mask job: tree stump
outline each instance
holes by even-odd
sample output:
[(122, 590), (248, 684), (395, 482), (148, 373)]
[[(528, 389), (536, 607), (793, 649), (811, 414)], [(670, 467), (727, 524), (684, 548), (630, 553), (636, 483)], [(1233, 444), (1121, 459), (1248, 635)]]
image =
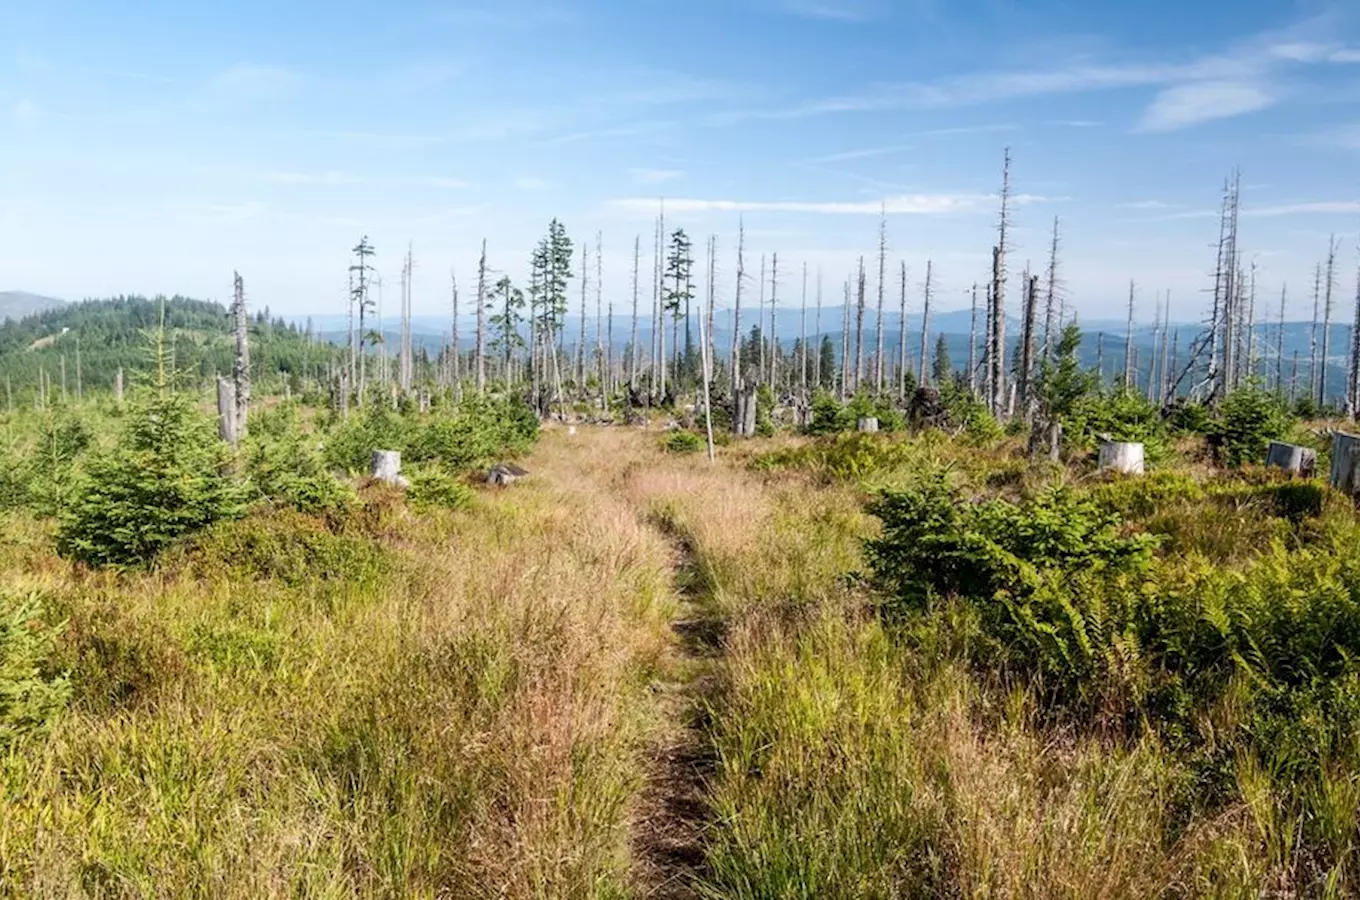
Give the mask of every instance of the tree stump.
[(401, 462), (401, 456), (399, 451), (382, 450), (374, 450), (371, 459), (370, 474), (373, 479), (402, 488), (409, 487), (409, 481), (400, 474)]
[(1333, 439), (1332, 458), (1330, 474), (1330, 483), (1332, 487), (1353, 496), (1360, 494), (1360, 437), (1342, 432), (1335, 432)]
[(116, 370), (114, 385), (115, 401), (117, 405), (121, 406), (124, 401), (124, 379), (122, 366)]
[(219, 375), (217, 383), (218, 428), (221, 439), (234, 446), (238, 441), (236, 393), (234, 383)]
[(1099, 471), (1112, 471), (1133, 475), (1143, 475), (1145, 468), (1145, 459), (1144, 444), (1138, 443), (1103, 441), (1099, 449)]
[(737, 392), (735, 399), (735, 414), (733, 420), (733, 430), (736, 435), (742, 437), (752, 437), (756, 435), (757, 419), (757, 394), (755, 390), (746, 389)]
[(879, 420), (875, 417), (862, 417), (857, 420), (857, 431), (861, 433), (878, 433), (879, 429)]
[(503, 463), (495, 466), (489, 471), (486, 481), (488, 485), (503, 487), (508, 486), (529, 474), (527, 470), (511, 463)]
[(1280, 468), (1293, 475), (1309, 478), (1316, 474), (1317, 452), (1309, 448), (1276, 441), (1270, 441), (1266, 458), (1266, 467)]

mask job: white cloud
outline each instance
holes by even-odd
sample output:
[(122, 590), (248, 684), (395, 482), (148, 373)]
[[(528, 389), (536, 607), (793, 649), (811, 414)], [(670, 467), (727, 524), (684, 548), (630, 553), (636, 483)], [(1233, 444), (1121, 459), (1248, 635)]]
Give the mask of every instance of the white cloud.
[(227, 225), (242, 224), (260, 217), (267, 211), (267, 205), (260, 201), (249, 201), (237, 204), (222, 204), (205, 206), (186, 216), (189, 220), (198, 224), (219, 225)]
[(1233, 117), (1265, 109), (1275, 103), (1275, 98), (1266, 90), (1258, 85), (1231, 81), (1204, 81), (1171, 87), (1161, 91), (1146, 111), (1138, 127), (1141, 132), (1167, 132), (1214, 120)]
[(466, 182), (460, 179), (436, 176), (431, 177), (417, 176), (363, 176), (336, 170), (317, 172), (278, 171), (265, 173), (263, 177), (265, 181), (279, 184), (332, 186), (361, 185), (409, 186), (455, 189), (466, 187)]
[(684, 172), (677, 170), (647, 168), (630, 168), (628, 174), (636, 184), (658, 184), (668, 182), (684, 176)]
[(1360, 64), (1360, 49), (1341, 49), (1329, 55), (1328, 61), (1339, 64)]
[(533, 176), (522, 176), (515, 179), (514, 185), (517, 190), (526, 191), (541, 191), (550, 188), (550, 183), (544, 179)]
[(304, 79), (300, 74), (284, 67), (265, 65), (242, 64), (226, 69), (213, 78), (211, 85), (214, 92), (225, 97), (248, 100), (269, 99), (292, 93), (301, 85)]
[(800, 17), (848, 23), (861, 23), (874, 20), (884, 15), (888, 9), (882, 0), (782, 0), (780, 7), (783, 12)]
[(23, 128), (29, 127), (38, 116), (38, 107), (36, 103), (30, 99), (26, 98), (19, 100), (13, 109), (13, 116), (16, 126)]
[[(979, 194), (903, 194), (884, 198), (880, 200), (850, 201), (745, 201), (714, 199), (667, 199), (664, 204), (667, 211), (679, 213), (728, 212), (770, 212), (845, 215), (879, 215), (884, 209), (889, 214), (936, 214), (966, 212), (991, 208), (999, 200), (995, 195)], [(651, 213), (657, 209), (658, 201), (654, 198), (623, 198), (610, 201), (611, 206), (621, 211)], [(1032, 195), (1017, 195), (1011, 199), (1017, 206), (1045, 202), (1049, 199)]]
[(1143, 200), (1139, 201), (1134, 201), (1118, 204), (1117, 208), (1132, 210), (1165, 210), (1177, 208), (1178, 204), (1173, 204), (1158, 200)]
[(1255, 208), (1244, 207), (1241, 213), (1243, 217), (1263, 218), (1296, 215), (1319, 214), (1353, 215), (1360, 212), (1360, 201), (1310, 201)]

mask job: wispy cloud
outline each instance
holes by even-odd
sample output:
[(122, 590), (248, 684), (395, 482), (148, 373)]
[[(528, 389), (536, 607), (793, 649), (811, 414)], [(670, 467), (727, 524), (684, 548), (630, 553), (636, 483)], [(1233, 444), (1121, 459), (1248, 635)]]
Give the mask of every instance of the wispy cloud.
[[(994, 206), (999, 199), (994, 195), (980, 194), (902, 194), (875, 200), (855, 201), (744, 201), (720, 199), (666, 199), (664, 208), (675, 213), (731, 212), (768, 212), (843, 215), (876, 215), (885, 210), (889, 214), (940, 214), (969, 212)], [(633, 213), (655, 211), (659, 202), (654, 198), (622, 198), (610, 201), (610, 206), (618, 210)], [(1034, 195), (1016, 195), (1012, 200), (1017, 206), (1045, 202), (1051, 199)]]
[(268, 205), (260, 201), (249, 201), (235, 204), (214, 204), (205, 206), (191, 212), (184, 217), (189, 221), (197, 224), (216, 225), (229, 225), (242, 224), (258, 218), (267, 212)]
[(782, 0), (778, 4), (779, 9), (785, 13), (806, 18), (847, 23), (865, 23), (879, 18), (887, 13), (889, 7), (881, 0)]
[(1118, 204), (1117, 208), (1121, 209), (1146, 211), (1167, 210), (1177, 208), (1180, 204), (1173, 204), (1158, 200), (1138, 200)]
[(672, 181), (683, 176), (683, 172), (679, 170), (648, 168), (632, 168), (627, 171), (634, 183), (643, 185), (652, 184), (659, 184)]
[[(717, 126), (751, 120), (794, 120), (834, 114), (864, 113), (913, 108), (953, 108), (1047, 96), (1151, 87), (1164, 89), (1144, 116), (1143, 130), (1163, 130), (1263, 109), (1279, 97), (1271, 86), (1276, 75), (1285, 67), (1360, 64), (1360, 49), (1301, 41), (1265, 34), (1223, 52), (1177, 61), (1156, 60), (1107, 62), (1081, 56), (1051, 68), (983, 71), (928, 81), (877, 83), (855, 93), (815, 98), (781, 108), (733, 110), (710, 115), (708, 122)], [(1211, 114), (1215, 97), (1226, 103), (1215, 116)]]
[(519, 176), (514, 181), (514, 186), (517, 190), (524, 191), (541, 191), (546, 190), (551, 186), (549, 182), (542, 178), (534, 176)]
[(440, 176), (365, 176), (337, 170), (316, 172), (280, 171), (264, 173), (263, 179), (268, 182), (291, 185), (339, 186), (351, 185), (412, 186), (451, 189), (467, 187), (466, 182), (460, 179)]
[(246, 100), (269, 99), (291, 94), (299, 88), (305, 80), (304, 76), (294, 70), (280, 66), (248, 64), (238, 64), (219, 73), (211, 80), (211, 88), (214, 93), (227, 98)]
[(1253, 84), (1229, 81), (1210, 81), (1175, 86), (1161, 91), (1146, 111), (1136, 130), (1144, 132), (1167, 132), (1218, 119), (1229, 118), (1265, 109), (1274, 103), (1275, 97), (1263, 87)]
[(892, 146), (874, 147), (844, 151), (811, 158), (803, 161), (806, 165), (821, 165), (884, 156), (908, 151), (912, 149), (912, 145), (890, 145)]
[(13, 119), (16, 126), (21, 129), (30, 127), (36, 119), (39, 112), (37, 103), (25, 97), (16, 103), (12, 111)]
[(1309, 201), (1254, 208), (1244, 207), (1241, 213), (1243, 217), (1264, 218), (1298, 215), (1320, 214), (1327, 215), (1353, 215), (1360, 212), (1360, 201)]

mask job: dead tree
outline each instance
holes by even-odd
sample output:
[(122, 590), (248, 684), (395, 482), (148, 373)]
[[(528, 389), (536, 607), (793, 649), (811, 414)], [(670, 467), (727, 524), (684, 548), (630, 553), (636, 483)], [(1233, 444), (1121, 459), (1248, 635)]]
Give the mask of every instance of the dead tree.
[(779, 350), (776, 337), (777, 333), (776, 319), (778, 276), (778, 252), (772, 254), (771, 267), (770, 296), (769, 367), (767, 384), (771, 392), (775, 392), (776, 385)]
[(742, 388), (741, 355), (741, 303), (743, 283), (745, 279), (744, 260), (744, 219), (739, 219), (739, 235), (733, 323), (731, 358), (732, 386), (734, 394)]
[(1283, 369), (1284, 361), (1285, 313), (1287, 297), (1287, 284), (1282, 285), (1280, 301), (1279, 324), (1277, 333), (1276, 350), (1276, 370), (1275, 387), (1277, 391), (1283, 391), (1284, 387)]
[(487, 301), (486, 285), (487, 267), (486, 240), (484, 237), (479, 262), (476, 313), (475, 378), (476, 391), (479, 395), (485, 393), (486, 379), (486, 332), (485, 309)]
[(1317, 399), (1318, 408), (1325, 406), (1326, 400), (1327, 368), (1330, 348), (1330, 328), (1333, 309), (1333, 293), (1335, 286), (1335, 265), (1338, 246), (1334, 236), (1329, 239), (1329, 248), (1324, 285), (1324, 310), (1321, 345), (1321, 366)]
[(82, 374), (79, 334), (73, 335), (75, 359), (75, 385), (77, 402), (83, 399)]
[(712, 312), (714, 297), (714, 268), (715, 238), (711, 235), (708, 242), (708, 262), (707, 269), (708, 281), (707, 300), (709, 311), (707, 331), (704, 326), (704, 317), (700, 318), (700, 340), (703, 400), (706, 434), (707, 452), (710, 463), (715, 462), (715, 448), (712, 419), (711, 390), (711, 378), (712, 370), (711, 361), (712, 344), (711, 340)]
[(221, 439), (234, 447), (239, 443), (240, 435), (237, 425), (236, 414), (236, 398), (233, 383), (222, 376), (218, 376), (217, 385), (218, 432)]
[(640, 265), (640, 235), (635, 235), (634, 264), (632, 274), (632, 317), (629, 346), (631, 356), (630, 360), (629, 385), (630, 395), (637, 390), (639, 353), (638, 338), (639, 273)]
[(1313, 305), (1310, 348), (1309, 397), (1316, 397), (1318, 393), (1318, 360), (1322, 267), (1319, 263), (1315, 268), (1315, 278), (1313, 296)]
[(717, 239), (716, 235), (710, 235), (708, 243), (707, 266), (707, 311), (706, 316), (707, 324), (705, 337), (708, 347), (704, 365), (708, 386), (707, 390), (711, 391), (716, 372), (716, 343), (714, 337), (716, 297), (716, 287), (717, 265), (716, 253)]
[(805, 396), (807, 394), (808, 378), (807, 343), (808, 338), (807, 331), (808, 267), (805, 261), (802, 266), (802, 278), (800, 324), (800, 343), (801, 353), (799, 383), (800, 393)]
[(933, 266), (933, 261), (928, 259), (923, 294), (923, 314), (918, 386), (924, 386), (928, 385), (929, 366), (928, 368), (930, 321), (930, 308), (932, 296)]
[(971, 318), (968, 365), (970, 395), (975, 397), (977, 393), (977, 332), (978, 310), (978, 285), (974, 281), (971, 292)]
[(860, 257), (858, 266), (856, 312), (855, 353), (855, 370), (853, 384), (853, 388), (855, 392), (859, 391), (864, 375), (864, 352), (863, 339), (866, 296), (866, 278), (863, 257)]
[(758, 350), (758, 369), (756, 385), (765, 380), (766, 362), (766, 337), (764, 331), (765, 286), (766, 266), (766, 258), (762, 253), (760, 263), (760, 282), (758, 298), (758, 312), (756, 321), (757, 325), (756, 333), (759, 345)]
[(234, 291), (231, 311), (236, 349), (232, 382), (234, 393), (234, 437), (231, 442), (235, 444), (247, 431), (249, 406), (251, 397), (251, 384), (248, 330), (248, 317), (243, 279), (238, 273), (234, 273)]
[(452, 363), (452, 378), (454, 387), (455, 397), (461, 400), (462, 390), (462, 380), (459, 329), (459, 298), (456, 271), (451, 270), (452, 331), (451, 339)]
[(654, 241), (653, 290), (651, 324), (651, 333), (649, 339), (649, 353), (651, 360), (649, 365), (651, 393), (655, 402), (659, 404), (662, 396), (660, 379), (662, 368), (662, 348), (660, 342), (663, 337), (661, 298), (663, 263), (663, 228), (662, 221), (659, 217), (655, 226)]
[[(1043, 354), (1043, 362), (1051, 362), (1055, 327), (1055, 298), (1057, 293), (1058, 277), (1059, 219), (1055, 215), (1053, 226), (1047, 277), (1045, 304)], [(1062, 327), (1060, 321), (1056, 327)]]
[(840, 397), (842, 403), (849, 397), (850, 384), (850, 334), (851, 282), (847, 279), (843, 285), (843, 304), (841, 353), (840, 360)]
[(586, 375), (585, 350), (586, 342), (586, 328), (589, 282), (589, 247), (584, 241), (582, 245), (581, 268), (581, 305), (576, 355), (575, 378), (578, 392), (581, 397), (585, 397)]
[(1161, 333), (1160, 370), (1160, 377), (1158, 382), (1156, 403), (1160, 406), (1164, 406), (1170, 399), (1168, 395), (1171, 371), (1169, 367), (1168, 346), (1169, 348), (1168, 335), (1170, 328), (1169, 318), (1170, 302), (1170, 291), (1167, 290)]
[(1020, 413), (1024, 421), (1033, 423), (1033, 375), (1035, 363), (1038, 290), (1039, 276), (1030, 276), (1027, 271), (1024, 281), (1025, 289), (1020, 357), (1017, 375), (1017, 390)]
[(1125, 390), (1134, 390), (1136, 386), (1135, 382), (1136, 374), (1133, 353), (1133, 335), (1136, 289), (1135, 281), (1131, 280), (1130, 282), (1126, 331), (1124, 370), (1123, 382)]
[(822, 388), (821, 353), (821, 317), (823, 297), (823, 275), (820, 265), (817, 272), (816, 293), (816, 308), (814, 329), (819, 341), (819, 348), (815, 357), (816, 361), (814, 369), (814, 382), (818, 390)]
[(1348, 398), (1348, 413), (1351, 418), (1355, 419), (1360, 408), (1360, 269), (1358, 269), (1352, 330), (1349, 366)]
[(999, 240), (993, 251), (991, 330), (991, 342), (988, 349), (990, 364), (990, 406), (993, 415), (998, 418), (1004, 417), (1006, 406), (1005, 337), (1005, 294), (1007, 241), (1010, 218), (1009, 208), (1011, 191), (1010, 172), (1011, 157), (1008, 147), (1004, 158), (1000, 211), (998, 228)]
[(906, 395), (908, 362), (907, 351), (907, 268), (904, 260), (900, 264), (900, 310), (898, 384), (898, 396), (899, 402), (905, 403), (907, 399)]
[(886, 202), (882, 208), (880, 224), (879, 258), (877, 295), (875, 374), (875, 395), (882, 396), (884, 386), (884, 338), (883, 334), (884, 316), (884, 298), (886, 275), (886, 253), (887, 249), (886, 226)]
[(124, 376), (122, 366), (116, 370), (114, 383), (115, 401), (117, 405), (121, 406), (124, 401)]
[(401, 325), (399, 357), (399, 381), (402, 392), (406, 393), (411, 390), (413, 378), (413, 355), (411, 325), (411, 303), (413, 268), (413, 251), (408, 243), (408, 251), (403, 265), (401, 291)]

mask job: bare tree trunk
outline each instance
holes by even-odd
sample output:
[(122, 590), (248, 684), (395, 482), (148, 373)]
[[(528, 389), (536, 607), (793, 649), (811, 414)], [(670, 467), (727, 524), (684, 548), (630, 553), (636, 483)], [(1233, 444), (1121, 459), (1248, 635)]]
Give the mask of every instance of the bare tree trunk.
[(1248, 304), (1246, 312), (1246, 378), (1250, 379), (1256, 377), (1257, 361), (1256, 320), (1258, 266), (1254, 260), (1251, 265), (1250, 274)]
[(1017, 390), (1020, 415), (1026, 423), (1032, 423), (1034, 419), (1032, 384), (1036, 346), (1035, 334), (1037, 319), (1038, 289), (1039, 276), (1030, 276), (1027, 270), (1025, 280), (1025, 292), (1019, 366), (1017, 374)]
[(1282, 392), (1284, 388), (1284, 360), (1285, 310), (1287, 299), (1287, 283), (1281, 289), (1279, 322), (1276, 351), (1277, 355), (1275, 387), (1277, 392)]
[(486, 379), (486, 346), (485, 323), (487, 259), (486, 252), (486, 239), (483, 240), (478, 272), (476, 323), (475, 376), (476, 391), (479, 395), (485, 393)]
[(1055, 297), (1057, 293), (1059, 234), (1059, 218), (1055, 216), (1054, 220), (1047, 277), (1045, 304), (1043, 359), (1045, 363), (1051, 361), (1054, 343), (1055, 315)]
[(635, 235), (634, 264), (632, 278), (632, 315), (629, 348), (631, 356), (630, 361), (629, 386), (630, 392), (636, 392), (638, 381), (639, 348), (638, 343), (638, 320), (640, 253), (640, 235)]
[(661, 219), (658, 218), (654, 231), (653, 297), (651, 331), (649, 342), (649, 352), (652, 357), (649, 368), (650, 372), (650, 392), (658, 404), (662, 396), (661, 380), (662, 370), (662, 320), (661, 297), (662, 261), (664, 256)]
[(402, 392), (407, 393), (411, 390), (413, 378), (413, 367), (411, 323), (411, 301), (413, 270), (413, 251), (408, 243), (408, 252), (405, 259), (402, 273), (401, 320), (399, 374), (399, 379)]
[(710, 236), (708, 243), (707, 287), (709, 312), (707, 334), (704, 325), (704, 317), (700, 319), (700, 337), (703, 401), (708, 456), (710, 463), (715, 462), (715, 448), (712, 419), (711, 386), (712, 360), (711, 356), (712, 348), (711, 336), (715, 281), (714, 262), (716, 237)]
[(77, 402), (83, 399), (81, 358), (79, 334), (74, 336), (75, 366), (75, 385)]
[(1004, 158), (998, 243), (993, 252), (991, 331), (991, 343), (989, 347), (989, 355), (991, 374), (991, 392), (990, 402), (993, 415), (999, 418), (1004, 417), (1007, 399), (1004, 358), (1005, 354), (1005, 297), (1007, 238), (1009, 223), (1009, 207), (1011, 191), (1010, 176), (1010, 153), (1008, 147)]
[(236, 417), (236, 398), (233, 383), (224, 377), (218, 376), (217, 383), (218, 429), (220, 438), (235, 447), (239, 442), (240, 435), (238, 431)]
[(808, 388), (807, 329), (808, 270), (806, 261), (802, 266), (802, 278), (800, 328), (800, 340), (801, 352), (799, 386), (801, 395), (806, 397)]
[(884, 301), (886, 274), (886, 253), (887, 249), (886, 230), (886, 202), (882, 208), (880, 224), (879, 263), (877, 294), (875, 373), (875, 394), (882, 397), (884, 386), (884, 337), (883, 333), (884, 317)]
[(114, 386), (115, 398), (115, 403), (120, 406), (124, 403), (124, 376), (122, 367), (119, 367), (115, 374)]
[(974, 281), (971, 292), (971, 318), (968, 367), (970, 395), (977, 396), (977, 333), (978, 311), (978, 286)]
[(1169, 360), (1168, 353), (1170, 324), (1169, 320), (1170, 306), (1170, 291), (1167, 290), (1162, 324), (1160, 358), (1160, 377), (1157, 392), (1157, 403), (1159, 407), (1164, 407), (1170, 400), (1169, 393), (1172, 371), (1169, 367)]
[(578, 337), (575, 356), (576, 360), (574, 376), (579, 397), (585, 397), (586, 375), (585, 356), (586, 330), (589, 278), (589, 246), (583, 242), (581, 260), (581, 304)]
[(1352, 329), (1349, 374), (1349, 392), (1350, 400), (1348, 413), (1352, 419), (1356, 418), (1357, 413), (1360, 409), (1360, 269), (1358, 269), (1354, 311)]
[(456, 275), (456, 271), (451, 270), (452, 329), (452, 353), (454, 394), (456, 399), (461, 400), (462, 394), (462, 381), (459, 327), (459, 298)]
[(908, 363), (907, 352), (907, 269), (905, 261), (900, 262), (900, 310), (898, 384), (899, 402), (905, 403), (907, 399), (906, 392)]
[(816, 293), (816, 309), (814, 330), (819, 342), (814, 369), (814, 384), (819, 391), (822, 387), (821, 352), (821, 342), (822, 336), (821, 325), (823, 277), (820, 265), (817, 272)]
[(1123, 380), (1125, 390), (1131, 391), (1136, 389), (1136, 373), (1133, 356), (1133, 334), (1136, 288), (1135, 283), (1131, 279), (1130, 284), (1128, 304), (1128, 315), (1126, 328), (1125, 357), (1124, 375)]
[(773, 253), (771, 263), (770, 302), (770, 329), (769, 342), (770, 346), (769, 357), (768, 386), (771, 392), (775, 393), (779, 353), (777, 341), (777, 328), (776, 321), (778, 274), (778, 253)]
[(929, 366), (928, 368), (930, 321), (930, 306), (932, 297), (933, 281), (933, 261), (928, 260), (923, 295), (923, 316), (921, 346), (921, 352), (918, 383), (922, 386), (929, 384)]
[(714, 337), (714, 327), (716, 300), (716, 253), (717, 239), (716, 235), (710, 235), (708, 249), (707, 294), (707, 319), (706, 340), (708, 344), (707, 356), (704, 362), (709, 391), (715, 379), (716, 359), (716, 343)]
[(598, 371), (600, 407), (602, 411), (608, 409), (608, 374), (602, 337), (603, 290), (602, 285), (602, 232), (597, 230), (596, 253), (596, 277), (595, 288), (596, 310), (595, 332), (596, 356), (596, 367)]
[(741, 366), (741, 300), (743, 283), (745, 278), (744, 263), (744, 220), (739, 218), (739, 236), (737, 269), (731, 357), (732, 385), (734, 396), (743, 388)]
[(846, 402), (850, 392), (850, 328), (851, 286), (848, 279), (844, 284), (843, 322), (842, 333), (841, 374), (840, 380), (841, 386), (841, 402)]
[(1337, 241), (1332, 236), (1329, 240), (1329, 249), (1324, 286), (1324, 311), (1321, 348), (1321, 367), (1317, 400), (1319, 407), (1324, 407), (1326, 403), (1327, 370), (1330, 347), (1330, 327), (1333, 308), (1333, 293), (1335, 285), (1335, 267), (1337, 247)]
[(1310, 353), (1310, 367), (1309, 396), (1314, 399), (1319, 393), (1318, 364), (1319, 334), (1322, 268), (1320, 264), (1315, 267), (1315, 282), (1313, 296), (1313, 308)]
[(236, 348), (232, 384), (234, 396), (234, 443), (247, 433), (249, 408), (251, 396), (251, 382), (248, 328), (248, 318), (243, 280), (239, 273), (234, 273), (234, 289), (232, 309), (233, 329)]
[(764, 332), (766, 258), (762, 253), (760, 265), (760, 286), (758, 298), (759, 303), (757, 320), (759, 342), (758, 353), (758, 363), (759, 369), (757, 375), (756, 384), (764, 381), (767, 364), (766, 357), (766, 345), (768, 337)]
[(855, 361), (855, 369), (853, 385), (854, 392), (858, 393), (862, 385), (864, 377), (864, 322), (866, 299), (866, 277), (862, 256), (858, 265), (856, 304)]

